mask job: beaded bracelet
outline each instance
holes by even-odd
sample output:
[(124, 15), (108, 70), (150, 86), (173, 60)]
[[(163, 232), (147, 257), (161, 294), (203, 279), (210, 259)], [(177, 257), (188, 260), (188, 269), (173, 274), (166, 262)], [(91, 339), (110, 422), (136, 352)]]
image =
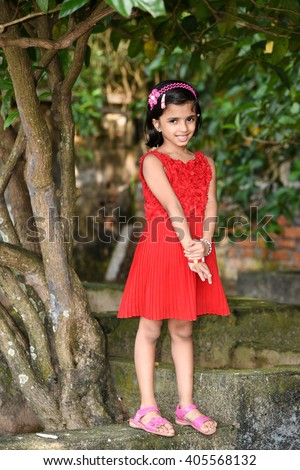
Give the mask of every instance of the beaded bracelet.
[(200, 259), (191, 259), (193, 260), (188, 259), (188, 262), (193, 262), (191, 263), (197, 264), (200, 262), (198, 261), (205, 262), (205, 258), (203, 257)]
[(208, 250), (207, 254), (204, 256), (208, 256), (212, 251), (212, 243), (208, 240), (204, 238), (200, 238), (199, 241), (206, 243), (208, 246), (209, 247)]
[[(201, 241), (207, 244), (209, 248), (208, 251), (208, 253), (201, 258), (201, 261), (201, 262), (205, 262), (205, 257), (209, 255), (212, 251), (212, 244), (209, 240), (202, 238), (198, 240)], [(191, 263), (197, 264), (200, 260), (200, 259), (188, 259), (188, 262), (193, 262)]]

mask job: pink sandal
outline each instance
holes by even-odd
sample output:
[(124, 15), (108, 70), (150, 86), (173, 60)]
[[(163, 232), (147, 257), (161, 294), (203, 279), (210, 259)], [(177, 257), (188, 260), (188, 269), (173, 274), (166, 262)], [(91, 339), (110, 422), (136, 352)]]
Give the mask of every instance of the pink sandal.
[(160, 427), (167, 423), (171, 424), (167, 419), (160, 417), (153, 417), (149, 422), (145, 424), (140, 421), (142, 417), (146, 415), (149, 411), (156, 411), (160, 413), (159, 409), (155, 407), (149, 407), (147, 408), (139, 409), (134, 417), (129, 419), (129, 423), (130, 427), (143, 430), (150, 433), (156, 434), (160, 436), (167, 437), (173, 437), (175, 434), (163, 434), (158, 431)]
[(209, 417), (205, 416), (201, 416), (197, 418), (193, 421), (191, 421), (184, 419), (184, 416), (190, 411), (197, 408), (196, 404), (192, 404), (182, 409), (177, 404), (176, 411), (176, 416), (175, 420), (176, 424), (178, 424), (182, 426), (191, 426), (198, 431), (203, 434), (207, 435), (211, 435), (215, 433), (216, 429), (212, 432), (204, 432), (200, 430), (202, 424), (208, 421), (212, 421), (215, 422)]

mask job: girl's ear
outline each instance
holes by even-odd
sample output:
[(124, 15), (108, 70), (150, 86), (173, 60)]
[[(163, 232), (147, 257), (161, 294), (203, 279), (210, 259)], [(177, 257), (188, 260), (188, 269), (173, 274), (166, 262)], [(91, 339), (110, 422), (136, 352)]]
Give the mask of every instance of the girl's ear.
[(155, 119), (152, 119), (152, 123), (155, 128), (158, 132), (161, 132), (159, 124), (159, 121)]

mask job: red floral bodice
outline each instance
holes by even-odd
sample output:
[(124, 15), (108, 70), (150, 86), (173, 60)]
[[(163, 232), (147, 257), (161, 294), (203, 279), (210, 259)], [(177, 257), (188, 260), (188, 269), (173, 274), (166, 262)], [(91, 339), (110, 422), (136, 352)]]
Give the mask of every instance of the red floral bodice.
[(180, 160), (175, 160), (166, 154), (160, 152), (156, 149), (152, 149), (143, 155), (140, 160), (140, 177), (142, 184), (146, 219), (149, 221), (158, 216), (168, 217), (167, 213), (163, 207), (151, 191), (146, 182), (143, 176), (142, 169), (144, 158), (149, 154), (154, 154), (162, 163), (169, 181), (182, 207), (186, 217), (192, 216), (203, 217), (208, 198), (208, 192), (209, 186), (212, 176), (211, 168), (206, 157), (199, 151), (195, 152), (195, 158), (185, 163)]

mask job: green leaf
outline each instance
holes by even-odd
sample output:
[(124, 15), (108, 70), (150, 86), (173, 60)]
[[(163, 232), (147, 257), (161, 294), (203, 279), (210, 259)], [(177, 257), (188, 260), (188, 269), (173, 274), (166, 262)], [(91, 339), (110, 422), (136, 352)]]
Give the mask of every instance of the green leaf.
[(151, 14), (151, 16), (155, 17), (165, 15), (166, 12), (163, 0), (105, 0), (106, 3), (117, 11), (123, 16), (128, 17), (131, 15), (132, 7), (136, 7)]
[(45, 13), (48, 11), (49, 5), (49, 1), (47, 0), (36, 0), (36, 2), (41, 10)]
[(290, 85), (289, 78), (285, 71), (277, 66), (270, 63), (266, 61), (262, 61), (262, 63), (270, 68), (275, 71), (282, 82), (288, 89), (290, 89)]
[(47, 98), (52, 96), (52, 93), (50, 92), (45, 92), (39, 95), (39, 100), (42, 101), (46, 99)]
[(163, 0), (134, 0), (134, 5), (142, 10), (147, 12), (151, 14), (151, 16), (155, 17), (162, 16), (166, 14), (165, 6)]
[(289, 45), (289, 41), (286, 39), (279, 39), (281, 40), (276, 39), (274, 42), (274, 46), (272, 54), (270, 54), (270, 56), (269, 60), (274, 64), (278, 64), (285, 56), (288, 50)]
[(198, 28), (198, 23), (196, 17), (192, 15), (188, 15), (190, 16), (186, 16), (182, 21), (182, 27), (190, 34), (197, 30)]
[(198, 20), (201, 21), (203, 21), (212, 16), (211, 12), (204, 2), (197, 0), (189, 0), (189, 4), (190, 4), (194, 11), (193, 12)]
[(223, 69), (227, 69), (234, 58), (236, 57), (237, 53), (236, 47), (228, 47), (219, 54), (216, 60), (215, 67), (217, 71), (219, 71)]
[(129, 17), (131, 14), (132, 9), (135, 5), (135, 0), (105, 0), (105, 4), (106, 3), (120, 13), (122, 16)]
[(294, 102), (292, 105), (291, 110), (290, 108), (291, 114), (293, 114), (298, 115), (300, 111), (300, 104), (298, 102)]
[(89, 45), (87, 45), (85, 55), (85, 67), (87, 68), (89, 66), (91, 57), (91, 49)]
[(236, 130), (236, 125), (232, 124), (226, 124), (222, 126), (222, 129), (229, 129), (234, 130), (232, 129)]
[(220, 22), (217, 24), (217, 28), (221, 36), (223, 37), (229, 34), (234, 27), (234, 23), (226, 21), (222, 21), (224, 22)]
[(59, 13), (59, 18), (62, 18), (71, 14), (75, 12), (88, 3), (89, 3), (89, 0), (64, 0), (61, 6), (60, 15)]
[(0, 98), (2, 102), (1, 107), (1, 114), (4, 119), (5, 119), (8, 114), (9, 110), (11, 107), (11, 102), (13, 95), (13, 89), (9, 89), (11, 90), (7, 90), (6, 93), (2, 94), (2, 97), (0, 93)]
[[(235, 80), (236, 77), (241, 77), (246, 76), (250, 66), (251, 66), (251, 61), (247, 58), (239, 58), (236, 60), (229, 63), (227, 67), (222, 70), (220, 70), (221, 74), (218, 79), (216, 86), (216, 90), (219, 91), (225, 88), (227, 88), (229, 83)], [(222, 106), (223, 109), (230, 104), (225, 102)]]
[(235, 123), (236, 129), (239, 133), (241, 129), (240, 114), (239, 112), (238, 112), (235, 117), (235, 121), (234, 121)]
[(278, 120), (278, 123), (285, 125), (291, 125), (291, 126), (295, 125), (295, 119), (289, 116), (280, 116)]
[(8, 128), (15, 120), (19, 115), (19, 111), (17, 109), (10, 114), (8, 116), (5, 120), (4, 123), (4, 129)]
[(155, 28), (154, 32), (154, 36), (156, 40), (161, 41), (167, 41), (167, 39), (172, 29), (172, 27), (173, 21), (168, 19), (168, 20), (160, 22), (160, 24)]
[(106, 29), (106, 28), (105, 24), (101, 23), (100, 23), (96, 25), (93, 29), (92, 33), (95, 34), (104, 32)]
[(117, 51), (122, 38), (118, 31), (117, 31), (113, 29), (110, 36), (110, 40), (111, 44), (113, 47), (115, 51)]
[(128, 56), (131, 58), (133, 58), (137, 56), (141, 51), (143, 47), (143, 43), (140, 39), (139, 37), (134, 37), (130, 42), (128, 49)]
[(0, 78), (0, 90), (13, 90), (13, 85), (11, 80), (1, 80)]

